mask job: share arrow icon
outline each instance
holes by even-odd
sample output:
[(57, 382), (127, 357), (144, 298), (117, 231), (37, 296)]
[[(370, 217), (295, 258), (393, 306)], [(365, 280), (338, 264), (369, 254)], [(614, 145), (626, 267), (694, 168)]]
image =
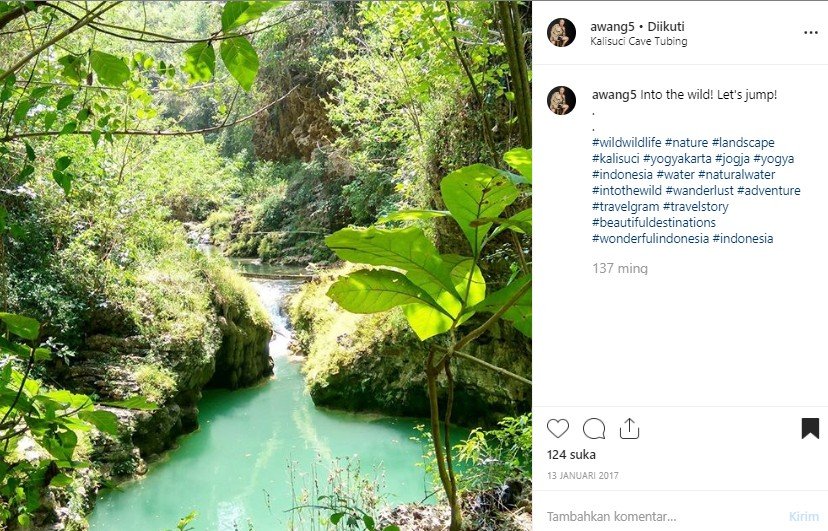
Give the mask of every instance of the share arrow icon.
[(640, 429), (634, 424), (636, 424), (634, 420), (629, 417), (623, 424), (619, 430), (621, 439), (638, 439), (640, 436)]

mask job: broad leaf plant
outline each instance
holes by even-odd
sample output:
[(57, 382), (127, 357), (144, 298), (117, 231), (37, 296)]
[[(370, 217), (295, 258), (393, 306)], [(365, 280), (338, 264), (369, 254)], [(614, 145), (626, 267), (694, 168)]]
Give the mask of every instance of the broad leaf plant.
[[(412, 210), (397, 212), (381, 220), (380, 225), (403, 221), (418, 221), (441, 217), (453, 218), (468, 243), (468, 255), (440, 254), (421, 227), (384, 228), (376, 226), (365, 228), (345, 228), (327, 237), (325, 242), (342, 260), (370, 266), (340, 277), (329, 287), (328, 296), (346, 310), (354, 313), (371, 314), (401, 307), (411, 328), (421, 341), (431, 340), (426, 369), (431, 418), (431, 433), (441, 482), (452, 510), (451, 530), (462, 526), (457, 485), (453, 472), (449, 434), (453, 385), (451, 362), (455, 357), (477, 363), (506, 376), (531, 384), (529, 380), (479, 359), (464, 349), (501, 319), (509, 321), (525, 336), (532, 337), (531, 273), (524, 257), (520, 255), (521, 271), (506, 286), (494, 291), (488, 289), (480, 264), (485, 247), (505, 230), (531, 237), (532, 223), (531, 207), (508, 216), (508, 210), (522, 194), (528, 194), (531, 186), (531, 150), (517, 147), (506, 154), (503, 159), (515, 172), (504, 171), (485, 164), (475, 164), (455, 171), (444, 177), (440, 186), (442, 198), (447, 210)], [(437, 378), (445, 374), (448, 388), (441, 435)], [(459, 327), (477, 313), (489, 315), (483, 324), (460, 336)], [(518, 243), (515, 250), (522, 255), (523, 251)]]

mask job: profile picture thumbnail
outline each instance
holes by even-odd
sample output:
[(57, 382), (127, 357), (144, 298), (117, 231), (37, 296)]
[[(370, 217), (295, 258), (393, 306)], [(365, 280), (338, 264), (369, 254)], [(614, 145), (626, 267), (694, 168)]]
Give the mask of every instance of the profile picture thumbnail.
[(574, 41), (576, 34), (576, 29), (573, 23), (569, 20), (565, 18), (557, 18), (552, 21), (548, 27), (547, 34), (549, 40), (555, 47), (565, 47), (569, 45)]
[(569, 88), (565, 86), (557, 86), (550, 91), (547, 98), (547, 104), (549, 108), (554, 114), (561, 115), (565, 115), (569, 113), (574, 109), (576, 102), (576, 98), (574, 92)]

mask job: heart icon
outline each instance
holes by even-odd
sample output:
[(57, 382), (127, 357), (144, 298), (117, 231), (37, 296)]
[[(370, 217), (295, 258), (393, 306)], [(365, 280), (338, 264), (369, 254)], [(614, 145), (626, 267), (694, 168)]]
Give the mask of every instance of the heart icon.
[(567, 432), (569, 428), (569, 422), (565, 419), (550, 419), (547, 424), (547, 428), (550, 433), (557, 438), (561, 437)]

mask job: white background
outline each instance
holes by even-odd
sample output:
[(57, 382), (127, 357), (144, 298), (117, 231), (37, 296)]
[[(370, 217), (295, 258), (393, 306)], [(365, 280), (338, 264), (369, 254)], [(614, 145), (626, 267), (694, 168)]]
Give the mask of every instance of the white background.
[[(827, 4), (820, 2), (534, 2), (534, 174), (535, 272), (534, 362), (536, 529), (593, 529), (585, 526), (553, 527), (541, 520), (551, 508), (636, 504), (651, 498), (683, 510), (678, 522), (664, 529), (765, 529), (828, 528), (828, 433), (820, 441), (799, 439), (800, 417), (821, 417), (823, 431), (828, 430), (826, 322), (828, 215), (828, 85)], [(777, 178), (771, 181), (689, 181), (690, 185), (800, 186), (801, 197), (658, 197), (654, 200), (730, 202), (727, 215), (714, 214), (718, 229), (593, 229), (592, 201), (621, 202), (629, 198), (593, 196), (591, 186), (648, 183), (592, 180), (592, 153), (622, 150), (592, 148), (592, 138), (648, 136), (773, 138), (777, 146), (763, 152), (753, 148), (706, 151), (794, 155), (795, 164), (775, 169)], [(687, 31), (669, 36), (689, 39), (688, 47), (603, 47), (590, 45), (590, 24), (633, 21), (637, 25), (659, 20), (684, 21)], [(616, 245), (592, 243), (591, 235), (642, 232), (774, 234), (772, 245)], [(770, 103), (731, 101), (593, 101), (592, 91), (668, 90), (777, 90), (779, 99)], [(549, 482), (543, 478), (552, 470), (618, 470), (623, 478), (613, 482)], [(545, 107), (548, 90), (562, 83), (575, 91), (578, 104), (567, 116), (555, 116)], [(547, 24), (562, 15), (573, 21), (579, 33), (567, 48), (553, 47), (546, 39)], [(592, 271), (594, 262), (647, 264), (649, 276), (598, 276)], [(549, 462), (544, 453), (553, 448), (597, 450), (597, 462)], [(580, 422), (589, 417), (604, 418), (610, 432), (606, 441), (589, 441), (580, 431)], [(641, 440), (620, 441), (617, 427), (631, 416), (642, 428)], [(549, 418), (569, 418), (571, 431), (558, 441), (543, 427)], [(822, 512), (822, 523), (790, 523), (789, 510)], [(556, 490), (628, 491), (623, 497), (599, 496), (597, 492), (544, 492)], [(729, 491), (729, 495), (688, 497), (689, 491)], [(697, 150), (663, 149), (653, 153), (702, 153)], [(667, 35), (637, 30), (627, 36)], [(621, 529), (611, 524), (595, 529)]]

